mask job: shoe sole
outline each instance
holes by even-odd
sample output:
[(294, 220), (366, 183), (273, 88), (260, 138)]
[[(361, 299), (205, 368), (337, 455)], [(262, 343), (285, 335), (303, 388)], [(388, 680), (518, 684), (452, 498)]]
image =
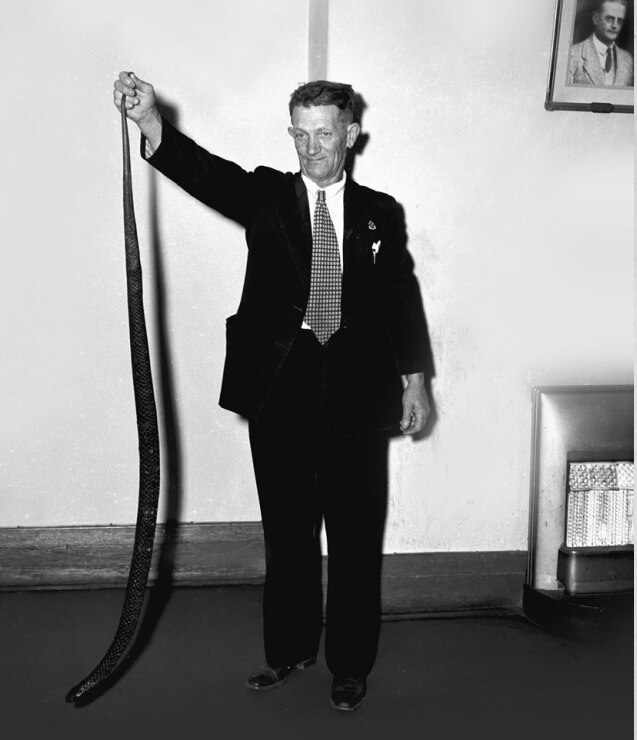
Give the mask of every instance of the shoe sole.
[(359, 709), (362, 703), (362, 700), (354, 706), (345, 706), (337, 704), (331, 700), (330, 701), (331, 707), (336, 710), (351, 713)]
[(285, 678), (279, 681), (269, 685), (263, 686), (254, 685), (246, 681), (246, 687), (253, 691), (262, 692), (266, 692), (281, 687), (287, 682), (288, 678), (287, 675)]

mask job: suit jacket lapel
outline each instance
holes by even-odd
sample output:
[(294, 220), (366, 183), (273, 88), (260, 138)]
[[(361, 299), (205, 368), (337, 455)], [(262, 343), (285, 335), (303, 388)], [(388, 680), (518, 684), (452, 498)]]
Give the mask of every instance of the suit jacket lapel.
[(343, 255), (343, 274), (345, 278), (353, 262), (353, 253), (355, 249), (355, 220), (358, 210), (356, 207), (356, 184), (348, 179), (344, 193), (344, 201), (343, 205), (344, 211)]
[(352, 297), (357, 273), (371, 256), (371, 229), (377, 227), (369, 225), (379, 218), (372, 204), (361, 187), (354, 180), (348, 179), (345, 189), (344, 198), (343, 270), (342, 297), (342, 314), (346, 319), (350, 314), (350, 306), (349, 302)]
[(627, 57), (623, 54), (621, 49), (615, 45), (615, 56), (617, 68), (616, 69), (615, 85), (622, 86), (631, 85), (631, 77), (632, 67), (628, 62)]
[(601, 65), (600, 58), (591, 35), (583, 50), (584, 66), (587, 73), (594, 84), (599, 86), (604, 84), (604, 71)]
[(344, 195), (344, 214), (343, 271), (345, 277), (350, 273), (357, 263), (357, 255), (359, 260), (364, 260), (365, 256), (363, 252), (367, 249), (367, 236), (372, 235), (370, 229), (376, 228), (371, 219), (377, 218), (373, 206), (365, 196), (364, 191), (356, 182), (348, 179)]
[(305, 295), (309, 294), (311, 266), (312, 234), (307, 193), (305, 186), (298, 172), (294, 177), (293, 186), (290, 190), (288, 197), (280, 199), (275, 206), (280, 225), (286, 236), (287, 246), (298, 273)]

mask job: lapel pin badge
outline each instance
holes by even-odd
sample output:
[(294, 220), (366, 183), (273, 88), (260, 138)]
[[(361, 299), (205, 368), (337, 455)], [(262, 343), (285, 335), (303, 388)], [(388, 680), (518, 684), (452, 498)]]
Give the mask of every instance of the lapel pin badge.
[(376, 257), (379, 251), (381, 243), (381, 240), (378, 241), (373, 243), (371, 248), (372, 250), (373, 258), (373, 262), (375, 265), (376, 261)]
[(368, 223), (368, 228), (371, 230), (375, 230), (376, 228), (376, 226), (373, 221), (370, 220)]

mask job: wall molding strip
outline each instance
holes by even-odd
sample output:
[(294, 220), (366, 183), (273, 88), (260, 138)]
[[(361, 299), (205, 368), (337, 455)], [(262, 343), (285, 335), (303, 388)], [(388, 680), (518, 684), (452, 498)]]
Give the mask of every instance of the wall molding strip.
[[(385, 614), (417, 614), (430, 612), (487, 609), (520, 608), (528, 553), (524, 551), (496, 551), (490, 552), (385, 554), (383, 568), (383, 610)], [(126, 584), (134, 536), (134, 525), (102, 526), (0, 528), (0, 590), (123, 588)], [(265, 569), (261, 522), (180, 524), (176, 527), (158, 524), (149, 584), (168, 577), (175, 586), (204, 586), (263, 583)]]
[(327, 79), (327, 72), (329, 0), (309, 0), (308, 35), (308, 81), (320, 79)]

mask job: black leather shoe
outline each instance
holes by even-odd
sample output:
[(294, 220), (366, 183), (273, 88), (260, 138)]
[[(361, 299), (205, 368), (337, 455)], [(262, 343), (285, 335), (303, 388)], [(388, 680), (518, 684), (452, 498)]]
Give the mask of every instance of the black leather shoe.
[(351, 712), (355, 711), (360, 706), (367, 691), (367, 683), (365, 677), (341, 677), (335, 676), (332, 683), (331, 696), (331, 704), (334, 709)]
[(247, 688), (258, 691), (266, 691), (281, 686), (286, 682), (288, 677), (295, 669), (304, 670), (315, 664), (317, 658), (313, 657), (294, 665), (290, 666), (272, 667), (266, 664), (256, 673), (248, 678), (246, 684)]

